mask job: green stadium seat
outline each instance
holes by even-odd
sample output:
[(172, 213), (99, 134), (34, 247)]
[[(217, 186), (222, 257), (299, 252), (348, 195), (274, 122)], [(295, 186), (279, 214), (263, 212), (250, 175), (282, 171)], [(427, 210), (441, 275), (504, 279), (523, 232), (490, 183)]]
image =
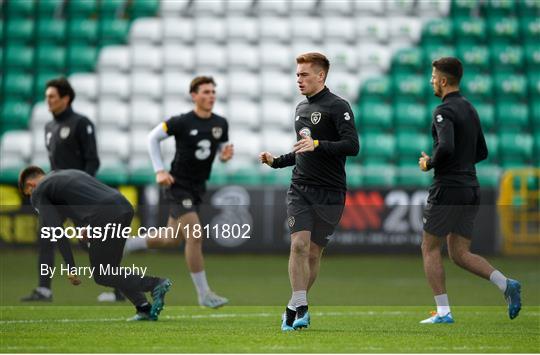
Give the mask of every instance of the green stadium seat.
[(476, 165), (477, 176), (480, 186), (484, 188), (489, 187), (494, 188), (498, 186), (502, 172), (502, 170), (499, 166), (495, 164), (491, 164), (487, 162), (482, 162)]
[(18, 98), (14, 98), (6, 97), (6, 98), (2, 107), (2, 113), (0, 122), (3, 126), (2, 131), (20, 129), (27, 129), (30, 117), (31, 109), (31, 105), (23, 101)]
[(129, 23), (127, 20), (119, 19), (108, 19), (100, 22), (100, 38), (101, 36), (100, 45), (115, 44), (124, 43), (127, 41), (129, 29)]
[(123, 14), (124, 7), (127, 5), (127, 0), (109, 0), (105, 1), (101, 1), (100, 6), (100, 18), (104, 18), (108, 19), (115, 18), (120, 18)]
[(32, 47), (20, 45), (8, 45), (6, 49), (5, 57), (6, 57), (5, 65), (8, 70), (13, 68), (24, 69), (28, 70), (33, 68), (34, 58), (34, 50)]
[(0, 18), (0, 38), (4, 39), (4, 25), (5, 23), (1, 17)]
[(524, 47), (525, 62), (529, 71), (534, 70), (540, 70), (540, 46), (538, 45), (538, 41), (540, 41), (540, 36), (536, 43), (527, 43)]
[(511, 97), (521, 99), (525, 99), (528, 93), (527, 86), (527, 78), (523, 75), (509, 75), (505, 73), (496, 73), (495, 76), (495, 91), (497, 98), (503, 98), (505, 99)]
[(390, 98), (391, 94), (391, 82), (389, 76), (383, 77), (376, 77), (367, 79), (362, 85), (360, 91), (359, 96), (361, 100), (386, 99)]
[(432, 172), (427, 173), (420, 171), (418, 165), (408, 165), (400, 165), (397, 170), (397, 184), (402, 187), (427, 187), (431, 184), (432, 180)]
[(536, 131), (535, 135), (534, 136), (535, 151), (536, 161), (537, 163), (540, 162), (540, 131)]
[(410, 48), (404, 48), (399, 50), (393, 55), (392, 64), (392, 73), (397, 74), (407, 72), (417, 72), (422, 70), (422, 63), (423, 65), (422, 56), (422, 52), (420, 48), (416, 47)]
[(486, 160), (489, 162), (497, 162), (499, 157), (499, 149), (498, 151), (499, 141), (498, 137), (496, 134), (488, 133), (484, 133), (485, 138), (488, 150), (488, 156)]
[(453, 17), (462, 16), (472, 16), (476, 12), (480, 5), (480, 0), (453, 0), (451, 6), (451, 14)]
[(533, 138), (530, 134), (524, 133), (516, 133), (504, 132), (499, 134), (499, 154), (503, 162), (510, 163), (513, 161), (520, 163), (531, 160), (533, 152)]
[(151, 165), (146, 166), (137, 166), (129, 169), (129, 183), (132, 184), (142, 186), (151, 184), (155, 182), (155, 174)]
[(395, 138), (392, 134), (376, 133), (368, 133), (361, 134), (360, 140), (361, 144), (361, 155), (364, 160), (367, 159), (375, 161), (379, 159), (389, 161), (394, 160), (396, 155), (395, 146)]
[(486, 39), (486, 24), (485, 20), (481, 18), (463, 17), (459, 17), (454, 19), (454, 29), (456, 33), (456, 41), (460, 44), (485, 43)]
[(529, 83), (529, 92), (531, 100), (531, 101), (535, 101), (539, 99), (540, 99), (540, 71), (536, 71), (538, 72), (530, 72), (528, 73)]
[(516, 71), (523, 70), (524, 66), (524, 57), (523, 48), (520, 46), (499, 44), (495, 44), (490, 48), (492, 59), (492, 63), (494, 72), (499, 72), (502, 70), (515, 72)]
[(346, 173), (347, 184), (349, 187), (356, 188), (362, 186), (362, 168), (360, 164), (356, 164), (348, 161), (345, 167)]
[[(262, 182), (264, 185), (281, 186), (286, 186), (290, 185), (291, 181), (292, 172), (292, 168), (283, 168), (281, 169), (263, 169), (261, 176)], [(222, 185), (227, 183), (225, 175), (225, 180), (219, 179), (219, 181), (216, 177), (216, 181), (214, 184), (218, 185)], [(215, 168), (212, 168), (212, 175), (210, 180), (212, 181), (213, 176)]]
[(27, 19), (7, 19), (7, 25), (6, 34), (8, 39), (10, 43), (16, 42), (30, 42), (33, 40), (34, 32), (34, 21)]
[(431, 63), (436, 59), (443, 57), (451, 56), (456, 57), (456, 51), (455, 47), (450, 45), (436, 44), (428, 44), (426, 45), (422, 44), (424, 55), (424, 66), (429, 67), (429, 71), (431, 74)]
[(45, 19), (54, 17), (58, 14), (59, 14), (64, 2), (63, 0), (39, 0), (38, 3), (38, 13), (40, 17), (41, 18)]
[(67, 7), (68, 9), (69, 18), (73, 19), (74, 18), (89, 18), (93, 16), (93, 15), (97, 15), (97, 0), (70, 0)]
[(37, 35), (39, 43), (48, 42), (64, 42), (66, 38), (66, 24), (65, 20), (55, 19), (42, 19), (38, 21), (38, 26)]
[(34, 95), (34, 98), (38, 101), (42, 99), (45, 94), (45, 86), (47, 82), (52, 79), (60, 77), (64, 75), (62, 71), (56, 71), (44, 70), (46, 71), (38, 72), (35, 78), (33, 91)]
[(489, 50), (487, 46), (470, 44), (468, 43), (462, 43), (457, 46), (457, 57), (462, 61), (463, 65), (466, 69), (466, 73), (470, 73), (474, 71), (479, 72), (488, 71), (490, 63), (490, 54)]
[(531, 122), (535, 131), (540, 132), (540, 101), (533, 101), (529, 103), (530, 107), (531, 118)]
[(228, 184), (236, 184), (244, 186), (249, 185), (260, 185), (262, 181), (262, 176), (257, 168), (245, 168), (241, 169), (238, 169), (228, 175)]
[(536, 18), (540, 17), (540, 2), (537, 0), (522, 0), (518, 2), (519, 12), (519, 14), (521, 18)]
[(495, 127), (495, 109), (494, 105), (489, 102), (483, 102), (481, 101), (477, 103), (472, 102), (476, 109), (481, 122), (482, 127), (484, 131), (488, 131)]
[(529, 113), (528, 111), (528, 107), (526, 103), (520, 103), (512, 100), (506, 101), (507, 100), (497, 101), (496, 108), (496, 114), (497, 126), (499, 130), (523, 130), (528, 128), (529, 122), (528, 117)]
[(401, 74), (399, 75), (393, 75), (394, 96), (407, 97), (415, 99), (423, 99), (425, 94), (426, 83), (430, 84), (429, 83), (429, 79), (421, 75), (411, 74)]
[(356, 118), (359, 128), (359, 132), (367, 129), (383, 130), (392, 128), (392, 106), (388, 103), (376, 101), (368, 101), (366, 100), (361, 103), (359, 107), (359, 114)]
[(55, 70), (62, 70), (65, 68), (66, 60), (66, 51), (63, 46), (49, 45), (40, 45), (37, 50), (37, 58), (36, 63), (39, 68), (45, 68)]
[(535, 18), (520, 18), (521, 33), (523, 38), (526, 42), (534, 43), (538, 43), (540, 36), (540, 16)]
[(477, 99), (480, 100), (485, 100), (490, 98), (493, 94), (493, 79), (490, 75), (484, 74), (470, 73), (466, 73), (462, 79), (461, 84), (461, 90), (466, 97), (471, 100)]
[(73, 45), (68, 48), (68, 56), (67, 56), (69, 71), (70, 73), (77, 72), (89, 72), (94, 70), (94, 67), (97, 60), (97, 48), (91, 45)]
[(94, 43), (97, 39), (97, 32), (98, 28), (96, 20), (84, 19), (75, 19), (69, 22), (69, 28), (68, 32), (71, 43), (80, 43), (80, 41), (84, 41)]
[(427, 106), (421, 102), (406, 100), (400, 100), (398, 99), (394, 101), (394, 125), (398, 131), (403, 129), (424, 131), (428, 129), (429, 125), (426, 119), (428, 116)]
[(453, 33), (452, 22), (448, 19), (436, 19), (428, 22), (423, 26), (422, 35), (422, 43), (451, 43), (453, 40)]
[(396, 148), (399, 159), (400, 162), (406, 164), (406, 163), (413, 164), (417, 163), (422, 151), (427, 152), (429, 151), (432, 144), (431, 138), (426, 134), (414, 132), (398, 131), (397, 133)]
[(7, 7), (7, 12), (6, 14), (8, 18), (13, 18), (30, 17), (33, 15), (36, 1), (32, 0), (16, 1), (10, 0), (12, 1), (5, 1), (5, 5), (3, 5)]
[(131, 18), (146, 17), (156, 16), (158, 12), (159, 8), (159, 0), (134, 0), (130, 2), (131, 6), (130, 13), (131, 11)]
[(4, 97), (10, 96), (19, 97), (24, 99), (28, 99), (32, 97), (32, 93), (33, 77), (31, 74), (9, 71), (11, 72), (6, 73), (4, 79)]
[(488, 30), (490, 38), (492, 43), (511, 43), (519, 40), (519, 23), (517, 19), (512, 17), (497, 17), (495, 18), (490, 18), (488, 21)]
[(129, 176), (128, 171), (124, 164), (117, 164), (111, 165), (100, 166), (96, 176), (99, 180), (108, 185), (115, 186), (126, 184), (129, 180)]
[(396, 182), (396, 168), (391, 164), (377, 163), (379, 164), (370, 164), (363, 166), (362, 173), (362, 186), (369, 187), (393, 187)]
[(516, 0), (489, 0), (487, 3), (486, 13), (488, 17), (507, 17), (516, 14)]

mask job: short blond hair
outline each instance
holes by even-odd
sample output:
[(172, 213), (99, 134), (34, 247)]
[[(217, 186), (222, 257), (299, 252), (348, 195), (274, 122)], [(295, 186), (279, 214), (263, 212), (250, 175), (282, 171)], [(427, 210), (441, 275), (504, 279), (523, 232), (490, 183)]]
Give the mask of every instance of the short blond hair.
[(310, 52), (299, 55), (296, 59), (296, 64), (310, 63), (321, 68), (325, 74), (325, 79), (328, 74), (330, 66), (330, 62), (326, 56), (320, 53), (316, 52)]

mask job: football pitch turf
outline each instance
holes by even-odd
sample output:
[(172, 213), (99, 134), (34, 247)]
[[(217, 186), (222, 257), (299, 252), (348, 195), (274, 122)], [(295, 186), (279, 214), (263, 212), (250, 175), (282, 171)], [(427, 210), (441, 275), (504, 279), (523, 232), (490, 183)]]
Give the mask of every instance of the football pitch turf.
[[(63, 277), (53, 278), (54, 302), (45, 304), (22, 304), (17, 299), (29, 292), (36, 282), (36, 254), (28, 250), (1, 250), (0, 255), (0, 352), (63, 352), (76, 353), (91, 352), (149, 353), (202, 352), (259, 352), (272, 353), (326, 352), (333, 353), (356, 352), (380, 353), (391, 352), (456, 352), (460, 353), (491, 352), (540, 352), (540, 263), (537, 258), (490, 258), (494, 265), (522, 282), (524, 307), (518, 319), (509, 320), (501, 293), (491, 284), (465, 272), (446, 261), (448, 290), (456, 323), (451, 325), (420, 325), (417, 321), (429, 317), (429, 311), (434, 309), (432, 296), (423, 275), (421, 258), (417, 256), (402, 256), (330, 255), (323, 257), (320, 277), (309, 296), (312, 325), (306, 330), (283, 334), (280, 329), (280, 317), (290, 294), (288, 282), (286, 256), (234, 255), (207, 255), (207, 268), (210, 284), (216, 292), (230, 298), (231, 304), (217, 311), (197, 307), (195, 293), (181, 254), (168, 252), (129, 255), (122, 265), (149, 266), (148, 274), (171, 277), (173, 286), (166, 299), (166, 305), (158, 322), (128, 323), (124, 320), (133, 314), (133, 308), (127, 304), (99, 304), (95, 297), (105, 289), (84, 277), (82, 286), (74, 287)], [(87, 265), (87, 256), (78, 252), (75, 257), (80, 265)]]

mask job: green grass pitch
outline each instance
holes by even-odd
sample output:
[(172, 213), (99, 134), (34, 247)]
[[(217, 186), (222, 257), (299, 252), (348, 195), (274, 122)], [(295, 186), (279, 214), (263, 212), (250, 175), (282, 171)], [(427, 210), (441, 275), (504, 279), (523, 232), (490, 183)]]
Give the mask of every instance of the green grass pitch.
[[(507, 274), (522, 281), (524, 307), (518, 319), (509, 321), (501, 293), (491, 284), (465, 272), (450, 263), (446, 262), (448, 290), (456, 323), (452, 325), (419, 325), (418, 321), (429, 316), (429, 311), (434, 309), (432, 296), (423, 275), (421, 259), (417, 256), (332, 256), (324, 256), (320, 276), (309, 296), (312, 324), (309, 329), (285, 334), (280, 331), (280, 316), (290, 294), (287, 273), (287, 257), (250, 255), (239, 256), (213, 255), (207, 257), (207, 270), (212, 288), (231, 299), (231, 305), (218, 310), (202, 309), (196, 305), (195, 292), (180, 253), (168, 252), (129, 255), (123, 264), (148, 265), (150, 274), (170, 277), (174, 284), (166, 300), (166, 306), (158, 322), (128, 323), (124, 320), (133, 314), (133, 308), (127, 304), (98, 304), (96, 297), (104, 288), (87, 279), (78, 287), (71, 286), (65, 278), (57, 277), (53, 280), (54, 302), (47, 304), (21, 304), (18, 299), (36, 285), (36, 253), (28, 251), (2, 250), (0, 254), (0, 352), (30, 353), (37, 352), (118, 352), (122, 353), (145, 352), (155, 353), (188, 352), (250, 352), (277, 353), (316, 352), (335, 353), (354, 352), (385, 353), (389, 352), (476, 353), (540, 352), (540, 263), (535, 258), (491, 258), (493, 264)], [(79, 252), (76, 257), (80, 265), (87, 265), (87, 256)]]

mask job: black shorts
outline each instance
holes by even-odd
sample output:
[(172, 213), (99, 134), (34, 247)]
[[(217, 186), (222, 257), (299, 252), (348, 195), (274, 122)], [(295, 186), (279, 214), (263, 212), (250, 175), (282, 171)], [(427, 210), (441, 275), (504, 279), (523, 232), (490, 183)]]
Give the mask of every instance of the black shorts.
[(205, 193), (205, 189), (204, 185), (189, 185), (191, 186), (176, 184), (174, 184), (164, 190), (165, 198), (169, 206), (169, 215), (174, 218), (178, 218), (190, 212), (199, 212), (199, 207), (202, 201), (202, 197)]
[(289, 189), (287, 195), (287, 213), (288, 217), (287, 221), (291, 234), (301, 231), (311, 231), (311, 241), (322, 247), (326, 247), (333, 233), (341, 218), (343, 212), (345, 201), (345, 192), (328, 190), (302, 185), (292, 184)]
[(440, 237), (444, 237), (451, 233), (459, 235), (466, 238), (471, 239), (474, 225), (474, 221), (478, 212), (480, 203), (480, 192), (478, 187), (450, 187), (432, 186), (429, 190), (428, 200), (424, 212), (423, 220), (424, 224), (424, 231), (432, 235)]

